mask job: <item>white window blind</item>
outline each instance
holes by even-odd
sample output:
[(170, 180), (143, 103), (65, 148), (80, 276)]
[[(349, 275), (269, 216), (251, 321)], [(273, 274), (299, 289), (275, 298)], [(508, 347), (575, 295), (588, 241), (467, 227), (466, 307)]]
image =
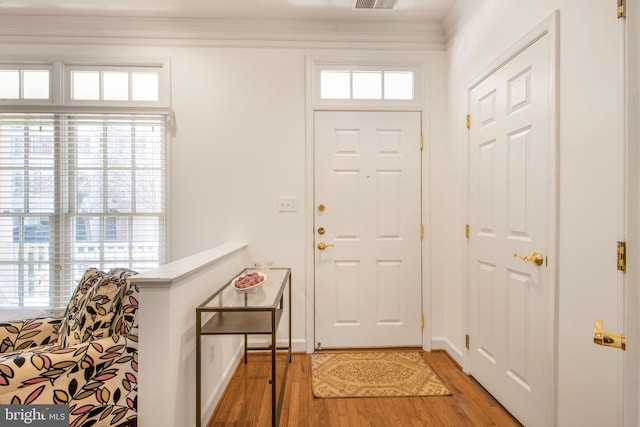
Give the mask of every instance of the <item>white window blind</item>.
[(91, 266), (106, 270), (116, 267), (144, 270), (163, 264), (165, 260), (165, 192), (166, 120), (163, 114), (0, 113), (0, 306), (65, 307), (84, 270)]

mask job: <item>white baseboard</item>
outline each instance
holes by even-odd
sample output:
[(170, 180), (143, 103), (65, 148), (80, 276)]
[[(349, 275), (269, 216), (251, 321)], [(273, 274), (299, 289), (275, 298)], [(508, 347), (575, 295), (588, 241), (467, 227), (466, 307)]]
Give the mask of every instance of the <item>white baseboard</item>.
[(463, 359), (463, 351), (453, 344), (448, 338), (444, 337), (433, 337), (431, 341), (431, 350), (443, 350), (447, 352), (460, 366), (464, 366)]
[[(293, 339), (291, 344), (292, 348), (292, 352), (297, 353), (303, 352), (302, 353), (306, 352), (306, 339)], [(268, 346), (272, 343), (270, 339), (265, 339), (255, 338), (249, 340), (249, 347), (254, 346)], [(278, 347), (285, 347), (289, 344), (287, 339), (280, 339), (276, 342)]]

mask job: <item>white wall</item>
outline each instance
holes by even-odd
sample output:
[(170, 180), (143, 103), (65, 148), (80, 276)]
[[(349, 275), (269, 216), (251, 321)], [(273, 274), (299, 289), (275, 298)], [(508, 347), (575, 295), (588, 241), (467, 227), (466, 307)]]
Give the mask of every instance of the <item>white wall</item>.
[(463, 349), (466, 328), (461, 297), (464, 291), (464, 279), (460, 274), (465, 242), (462, 232), (465, 220), (464, 180), (466, 176), (464, 161), (467, 134), (463, 121), (466, 114), (466, 91), (470, 83), (504, 52), (555, 10), (560, 10), (559, 151), (559, 257), (554, 261), (559, 266), (558, 289), (558, 390), (557, 425), (599, 426), (621, 424), (615, 417), (619, 398), (615, 384), (621, 358), (619, 351), (595, 346), (592, 342), (593, 320), (602, 318), (607, 330), (621, 331), (615, 252), (618, 228), (618, 114), (617, 22), (614, 3), (609, 2), (576, 0), (533, 2), (515, 2), (507, 0), (486, 0), (451, 41), (449, 49), (449, 138), (439, 142), (444, 145), (433, 149), (441, 156), (433, 161), (434, 173), (446, 187), (434, 182), (432, 203), (435, 218), (442, 218), (448, 239), (444, 239), (441, 251), (433, 253), (432, 276), (440, 279), (433, 283), (434, 288), (442, 288), (441, 300), (433, 303), (445, 305), (443, 329), (436, 334), (448, 337), (458, 349)]
[[(177, 126), (171, 149), (171, 247), (173, 260), (231, 240), (247, 241), (253, 259), (270, 259), (276, 266), (291, 267), (293, 282), (293, 339), (299, 343), (304, 341), (304, 235), (304, 176), (305, 148), (304, 94), (305, 60), (303, 52), (253, 49), (184, 48), (171, 50), (173, 103)], [(277, 213), (277, 196), (296, 196), (302, 209), (293, 213)]]
[[(133, 279), (140, 288), (138, 319), (139, 323), (138, 414), (140, 427), (191, 426), (195, 424), (196, 380), (196, 307), (209, 297), (251, 261), (245, 244), (225, 244), (140, 274)], [(201, 405), (202, 417), (205, 421), (209, 420), (238, 362), (243, 344), (240, 336), (202, 336), (201, 341)]]

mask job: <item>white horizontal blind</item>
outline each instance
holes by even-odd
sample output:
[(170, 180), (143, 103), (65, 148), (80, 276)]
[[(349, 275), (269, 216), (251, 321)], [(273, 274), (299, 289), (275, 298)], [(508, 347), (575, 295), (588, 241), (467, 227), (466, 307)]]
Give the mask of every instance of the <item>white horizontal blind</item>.
[(0, 306), (26, 306), (65, 307), (84, 270), (91, 266), (106, 270), (117, 267), (141, 271), (158, 266), (165, 261), (166, 211), (165, 184), (166, 152), (165, 115), (135, 114), (16, 113), (1, 113), (0, 118)]

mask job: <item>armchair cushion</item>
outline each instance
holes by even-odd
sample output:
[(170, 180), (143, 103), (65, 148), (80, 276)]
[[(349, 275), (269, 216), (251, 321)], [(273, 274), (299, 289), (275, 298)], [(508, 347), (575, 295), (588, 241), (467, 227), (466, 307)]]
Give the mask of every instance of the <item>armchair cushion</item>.
[(106, 273), (94, 268), (90, 268), (85, 273), (74, 293), (65, 311), (60, 329), (58, 342), (62, 348), (112, 335), (114, 332), (114, 321), (118, 314), (122, 315), (122, 295), (126, 287), (126, 279)]
[(46, 317), (40, 318), (29, 319), (22, 321), (13, 321), (0, 323), (0, 353), (8, 353), (46, 345), (53, 342), (57, 342), (58, 336), (58, 331), (61, 321), (59, 317)]

